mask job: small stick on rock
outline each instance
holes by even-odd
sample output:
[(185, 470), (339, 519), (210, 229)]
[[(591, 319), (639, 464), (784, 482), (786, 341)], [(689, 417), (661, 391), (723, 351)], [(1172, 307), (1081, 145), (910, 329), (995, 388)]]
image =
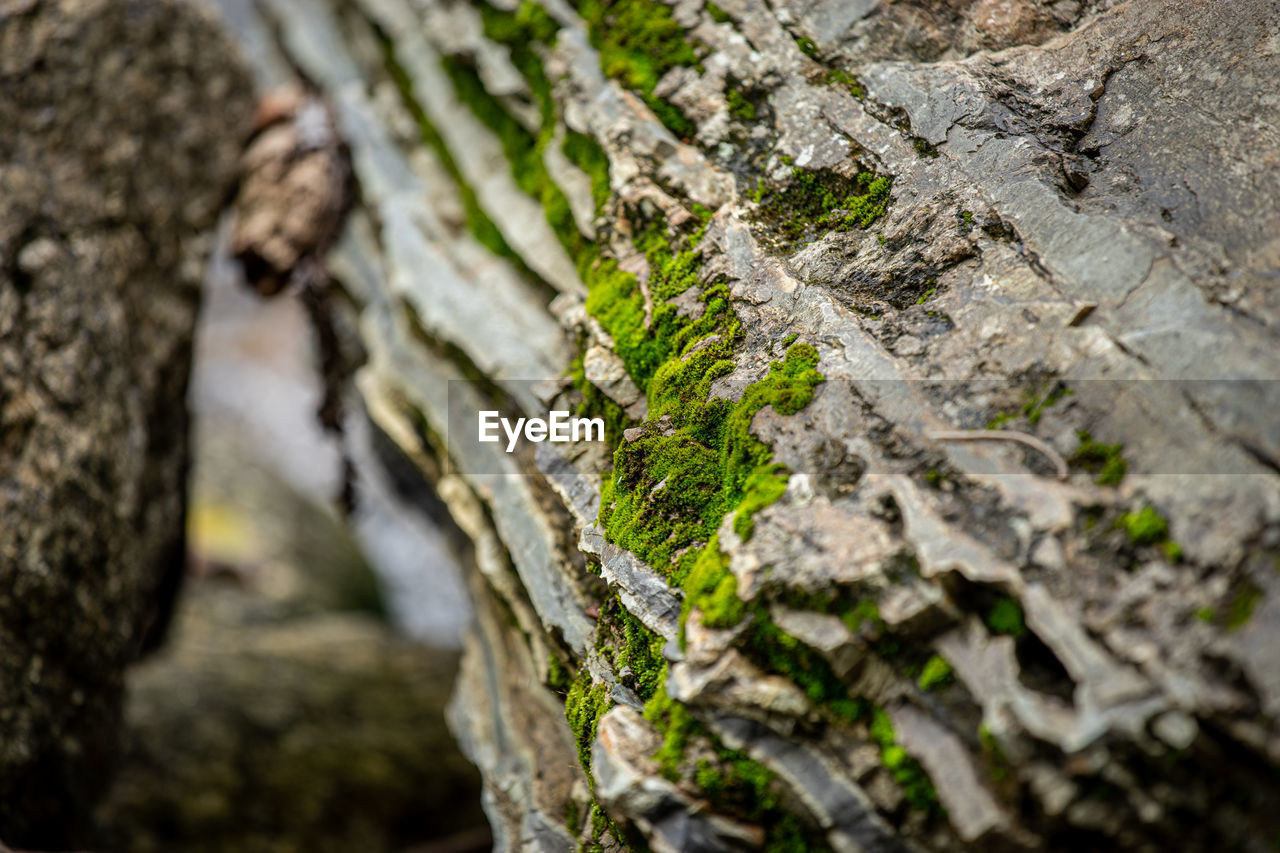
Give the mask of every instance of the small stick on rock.
[(1069, 473), (1067, 462), (1055, 449), (1040, 439), (1027, 433), (1011, 430), (943, 430), (941, 431), (926, 431), (925, 436), (931, 440), (964, 441), (1000, 440), (1018, 442), (1037, 450), (1052, 462), (1057, 472), (1057, 479), (1063, 481), (1067, 480)]

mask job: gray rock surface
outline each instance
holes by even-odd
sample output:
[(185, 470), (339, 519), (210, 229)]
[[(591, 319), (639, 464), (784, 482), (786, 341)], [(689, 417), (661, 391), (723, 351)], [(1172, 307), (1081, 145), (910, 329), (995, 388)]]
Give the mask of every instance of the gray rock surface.
[(44, 849), (85, 842), (88, 815), (112, 764), (124, 667), (163, 626), (182, 564), (187, 440), (186, 387), (202, 260), (253, 112), (250, 82), (232, 46), (204, 10), (173, 0), (119, 3), (102, 0), (26, 0), (0, 4), (0, 450), (0, 833), (7, 843)]
[[(672, 30), (696, 58), (666, 67), (660, 34), (641, 44), (662, 73), (629, 78), (616, 38), (588, 4), (497, 2), (482, 8), (434, 0), (270, 0), (262, 7), (278, 41), (246, 39), (263, 70), (295, 64), (329, 96), (351, 151), (362, 201), (331, 265), (358, 308), (371, 361), (355, 380), (375, 421), (432, 480), (476, 547), (472, 591), (481, 616), (468, 642), (452, 724), (486, 779), (486, 804), (500, 849), (598, 848), (917, 850), (1262, 848), (1276, 833), (1277, 696), (1274, 581), (1280, 538), (1277, 276), (1280, 24), (1273, 2), (756, 2), (635, 2), (627, 27)], [(672, 314), (695, 317), (704, 291), (723, 285), (742, 329), (708, 393), (733, 403), (799, 340), (814, 347), (824, 381), (799, 413), (764, 405), (749, 425), (790, 475), (775, 502), (707, 525), (681, 545), (725, 564), (645, 560), (602, 515), (620, 505), (609, 453), (543, 448), (521, 457), (450, 442), (450, 379), (474, 406), (503, 399), (530, 413), (555, 404), (616, 406), (618, 460), (675, 430), (655, 414), (657, 382), (619, 372), (636, 350), (596, 297), (601, 267), (565, 256), (578, 237), (632, 276), (646, 331), (656, 338), (672, 267), (644, 227), (655, 222), (674, 246), (693, 249), (696, 282), (670, 300)], [(580, 176), (544, 151), (574, 133), (592, 138), (607, 161), (609, 197), (590, 217)], [(884, 216), (850, 224), (840, 181), (892, 175)], [(563, 209), (529, 170), (518, 127), (563, 193)], [(499, 25), (541, 20), (555, 35), (513, 46)], [(771, 199), (816, 183), (818, 208), (777, 209)], [(541, 396), (520, 379), (568, 376)]]

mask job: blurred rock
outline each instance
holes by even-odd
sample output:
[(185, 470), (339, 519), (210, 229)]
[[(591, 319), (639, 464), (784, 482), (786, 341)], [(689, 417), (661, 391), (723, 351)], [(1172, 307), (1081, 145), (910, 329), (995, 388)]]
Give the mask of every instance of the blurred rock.
[(188, 424), (185, 397), (202, 259), (252, 117), (250, 83), (232, 47), (202, 11), (177, 0), (37, 0), (0, 4), (0, 451), (0, 838), (21, 847), (60, 848), (86, 840), (88, 815), (112, 765), (124, 665), (161, 632), (182, 566)]
[(443, 711), (457, 669), (458, 652), (433, 648), (394, 636), (382, 620), (376, 579), (340, 521), (254, 466), (226, 464), (198, 490), (190, 524), (194, 564), (202, 579), (190, 585), (167, 649), (130, 672), (123, 765), (99, 817), (109, 849), (127, 851), (393, 851), (418, 842), (458, 835), (459, 850), (482, 848), (488, 836), (479, 804), (479, 778), (445, 729)]

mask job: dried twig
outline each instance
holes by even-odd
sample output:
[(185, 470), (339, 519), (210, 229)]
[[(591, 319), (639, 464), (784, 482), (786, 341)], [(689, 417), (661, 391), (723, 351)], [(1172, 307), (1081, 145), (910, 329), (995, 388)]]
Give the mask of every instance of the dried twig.
[(1042, 440), (1030, 434), (1013, 430), (942, 430), (940, 431), (926, 431), (924, 436), (933, 440), (956, 441), (973, 441), (998, 440), (1018, 442), (1037, 450), (1052, 462), (1056, 470), (1058, 479), (1065, 481), (1069, 474), (1067, 462), (1055, 449)]

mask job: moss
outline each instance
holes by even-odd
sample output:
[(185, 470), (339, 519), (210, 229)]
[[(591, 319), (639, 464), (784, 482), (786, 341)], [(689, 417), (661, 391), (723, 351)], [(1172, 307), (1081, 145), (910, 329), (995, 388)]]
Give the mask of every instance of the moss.
[(661, 78), (672, 68), (696, 66), (699, 61), (699, 46), (672, 17), (672, 8), (656, 0), (580, 0), (575, 4), (579, 14), (587, 25), (592, 45), (599, 51), (602, 70), (605, 74), (638, 93), (664, 124), (681, 138), (691, 138), (697, 128), (673, 106), (654, 95), (654, 89)]
[[(579, 230), (566, 197), (547, 172), (543, 157), (544, 148), (551, 140), (554, 129), (553, 107), (545, 77), (534, 87), (543, 113), (543, 130), (536, 137), (510, 114), (501, 103), (486, 90), (476, 70), (465, 59), (446, 55), (441, 62), (460, 100), (469, 105), (472, 111), (498, 138), (518, 187), (541, 203), (548, 223), (568, 253), (575, 258), (588, 249), (588, 242)], [(525, 70), (532, 74), (532, 67), (541, 75), (541, 63), (533, 57), (534, 65)]]
[(666, 661), (662, 653), (665, 642), (661, 636), (650, 630), (632, 614), (619, 600), (615, 599), (617, 617), (623, 630), (623, 645), (614, 658), (614, 668), (620, 672), (625, 669), (631, 672), (630, 684), (642, 700), (649, 700), (661, 688), (666, 674)]
[(1080, 443), (1069, 462), (1076, 464), (1095, 474), (1095, 482), (1099, 485), (1115, 486), (1121, 482), (1127, 472), (1127, 464), (1122, 455), (1123, 444), (1105, 444), (1094, 440), (1088, 431), (1081, 430), (1077, 434)]
[(988, 613), (986, 621), (988, 626), (993, 633), (1009, 635), (1016, 639), (1025, 636), (1027, 631), (1021, 606), (1012, 598), (1006, 596), (998, 599)]
[(1198, 609), (1195, 613), (1195, 617), (1199, 620), (1206, 623), (1212, 623), (1215, 619), (1216, 614), (1214, 609), (1210, 607), (1205, 607)]
[(1044, 410), (1065, 397), (1074, 393), (1070, 388), (1059, 383), (1042, 396), (1031, 392), (1022, 409), (1022, 414), (1033, 427), (1038, 424), (1043, 414)]
[(700, 726), (684, 706), (668, 696), (664, 683), (646, 704), (643, 716), (663, 733), (663, 743), (654, 755), (664, 776), (673, 782), (680, 779), (680, 768), (690, 737), (700, 730)]
[(498, 228), (483, 211), (473, 190), (466, 182), (442, 138), (414, 96), (411, 79), (396, 58), (392, 41), (380, 34), (385, 66), (401, 97), (402, 104), (416, 123), (422, 140), (436, 155), (457, 186), (464, 213), (464, 224), (477, 241), (495, 254), (510, 261), (529, 277), (536, 278), (519, 255), (508, 244)]
[(890, 198), (892, 178), (864, 170), (851, 180), (828, 170), (811, 171), (796, 167), (785, 184), (765, 189), (758, 201), (758, 214), (771, 224), (781, 236), (790, 241), (816, 237), (831, 230), (846, 231), (856, 228), (868, 228), (886, 213)]
[(706, 2), (705, 9), (709, 16), (717, 23), (730, 23), (732, 19), (728, 13), (712, 2)]
[(1145, 505), (1139, 510), (1124, 514), (1117, 522), (1117, 527), (1124, 529), (1132, 543), (1137, 546), (1154, 545), (1167, 539), (1168, 531), (1167, 521), (1150, 505)]
[(918, 686), (923, 690), (928, 691), (945, 687), (954, 682), (954, 673), (952, 667), (942, 656), (935, 654), (926, 661), (917, 680)]
[(602, 212), (611, 194), (608, 157), (603, 148), (591, 137), (568, 129), (561, 149), (567, 158), (587, 174), (591, 182), (593, 200), (597, 214)]
[(654, 372), (649, 388), (650, 422), (668, 416), (672, 427), (666, 435), (654, 428), (635, 441), (622, 444), (615, 453), (613, 475), (602, 496), (601, 521), (610, 540), (636, 553), (677, 584), (687, 576), (700, 555), (689, 548), (697, 542), (709, 542), (724, 515), (738, 508), (741, 532), (748, 532), (751, 515), (778, 497), (785, 486), (785, 471), (770, 462), (771, 450), (750, 433), (751, 420), (759, 410), (771, 404), (780, 414), (794, 414), (808, 403), (822, 375), (816, 370), (817, 352), (806, 344), (793, 344), (783, 361), (772, 364), (767, 376), (746, 388), (739, 402), (708, 398), (711, 381), (732, 369), (730, 344), (737, 336), (736, 317), (719, 340), (664, 363)]
[(931, 279), (925, 283), (935, 284), (935, 286), (931, 287), (918, 298), (915, 304), (920, 305), (922, 304), (934, 295), (937, 291), (936, 282), (932, 279)]
[(568, 372), (572, 386), (583, 395), (574, 415), (581, 417), (601, 417), (605, 423), (605, 440), (612, 446), (617, 446), (622, 440), (623, 433), (631, 424), (631, 420), (622, 407), (585, 378), (584, 355), (578, 354), (571, 363)]
[(818, 49), (816, 43), (810, 38), (803, 36), (797, 36), (795, 39), (796, 44), (800, 51), (810, 58), (816, 60), (818, 59)]
[(783, 340), (782, 344), (784, 348), (788, 348), (796, 341), (798, 337), (797, 333), (792, 332), (787, 335)]
[(936, 158), (940, 155), (936, 146), (921, 137), (914, 136), (911, 138), (914, 149), (921, 157)]
[(821, 654), (780, 629), (772, 620), (763, 604), (756, 606), (752, 625), (745, 641), (745, 650), (767, 670), (786, 676), (796, 683), (816, 705), (823, 706), (836, 717), (849, 720), (865, 718), (870, 706), (864, 701), (850, 697), (847, 684), (835, 674)]
[(572, 687), (573, 677), (571, 673), (554, 653), (548, 653), (548, 670), (547, 685), (558, 693), (567, 694)]
[(1237, 588), (1226, 608), (1223, 618), (1224, 627), (1230, 631), (1237, 630), (1249, 622), (1257, 605), (1262, 600), (1262, 592), (1257, 586), (1247, 582)]
[(737, 88), (733, 88), (728, 91), (726, 96), (730, 115), (736, 118), (746, 121), (755, 120), (757, 113), (755, 106)]
[(564, 815), (566, 828), (573, 837), (577, 838), (581, 831), (582, 827), (580, 805), (576, 799), (569, 798), (565, 804)]
[(869, 728), (871, 739), (881, 748), (881, 762), (902, 789), (907, 801), (915, 810), (931, 813), (943, 813), (935, 789), (927, 774), (915, 759), (896, 743), (896, 734), (889, 716), (882, 709), (876, 708), (873, 712)]
[(745, 605), (737, 596), (737, 580), (728, 567), (728, 558), (720, 551), (717, 538), (714, 534), (711, 541), (700, 553), (683, 585), (686, 594), (682, 610), (681, 627), (693, 608), (701, 610), (704, 624), (712, 628), (727, 628), (739, 624), (745, 613)]
[(514, 46), (536, 42), (551, 45), (560, 26), (542, 6), (531, 0), (525, 0), (512, 12), (501, 10), (485, 2), (478, 3), (482, 18), (485, 35), (491, 40), (509, 46)]
[(565, 703), (565, 715), (573, 735), (580, 763), (590, 781), (591, 753), (599, 720), (612, 704), (605, 683), (593, 684), (588, 669), (583, 666), (571, 685)]
[(846, 89), (856, 98), (860, 100), (865, 97), (865, 91), (854, 75), (841, 69), (830, 69), (823, 75), (823, 82), (829, 85), (841, 86)]

